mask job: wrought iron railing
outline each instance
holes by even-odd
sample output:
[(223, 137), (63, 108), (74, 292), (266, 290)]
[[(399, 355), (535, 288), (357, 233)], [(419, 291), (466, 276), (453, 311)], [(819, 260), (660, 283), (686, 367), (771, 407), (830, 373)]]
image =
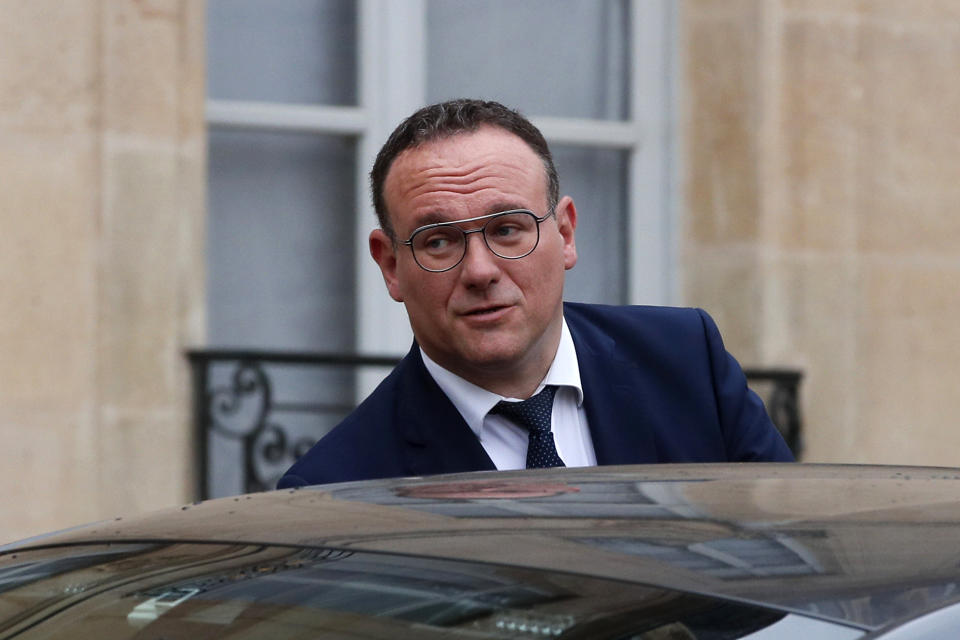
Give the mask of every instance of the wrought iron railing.
[(744, 368), (749, 387), (759, 394), (764, 401), (768, 413), (796, 458), (799, 459), (803, 449), (800, 398), (800, 386), (803, 375), (799, 369), (775, 368), (754, 368)]
[[(397, 357), (320, 353), (300, 353), (254, 350), (207, 349), (188, 351), (193, 378), (195, 446), (198, 477), (196, 491), (199, 499), (272, 489), (284, 470), (355, 407), (358, 373), (368, 370), (378, 377), (387, 373), (397, 362)], [(799, 407), (799, 386), (803, 375), (797, 370), (751, 368), (745, 370), (750, 386), (763, 397), (771, 417), (796, 455), (800, 454), (802, 426)]]

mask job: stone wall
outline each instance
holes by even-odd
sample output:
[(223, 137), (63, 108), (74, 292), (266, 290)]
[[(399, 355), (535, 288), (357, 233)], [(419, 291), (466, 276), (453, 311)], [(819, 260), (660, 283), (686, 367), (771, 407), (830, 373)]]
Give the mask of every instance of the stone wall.
[(0, 4), (0, 238), (0, 542), (82, 522), (183, 502), (193, 494), (188, 372), (182, 350), (203, 340), (205, 163), (203, 3), (190, 0), (18, 0)]
[(686, 0), (681, 11), (685, 210), (682, 229), (683, 301), (708, 308), (716, 317), (732, 351), (745, 363), (800, 366), (806, 374), (803, 392), (807, 461), (902, 463), (960, 465), (960, 392), (960, 162), (960, 0)]

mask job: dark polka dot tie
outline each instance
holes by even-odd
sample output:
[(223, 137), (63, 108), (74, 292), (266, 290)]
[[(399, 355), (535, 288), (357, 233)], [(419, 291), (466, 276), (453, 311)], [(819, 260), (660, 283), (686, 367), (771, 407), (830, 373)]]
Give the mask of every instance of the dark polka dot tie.
[(551, 428), (552, 405), (557, 386), (548, 385), (541, 392), (526, 400), (518, 402), (500, 401), (492, 408), (491, 413), (503, 415), (529, 432), (526, 463), (526, 468), (545, 468), (565, 466), (556, 449)]

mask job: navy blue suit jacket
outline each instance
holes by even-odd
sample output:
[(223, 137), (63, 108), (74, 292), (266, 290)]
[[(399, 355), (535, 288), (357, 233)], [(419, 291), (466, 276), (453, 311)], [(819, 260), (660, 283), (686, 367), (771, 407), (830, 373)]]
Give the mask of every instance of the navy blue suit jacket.
[[(584, 393), (584, 404), (598, 465), (665, 462), (792, 461), (793, 456), (768, 417), (761, 400), (748, 388), (740, 366), (725, 350), (717, 327), (703, 310), (659, 307), (621, 307), (564, 303), (564, 314), (576, 349)], [(495, 469), (474, 433), (424, 367), (417, 343), (408, 354), (365, 401), (286, 472), (277, 488), (364, 479)]]

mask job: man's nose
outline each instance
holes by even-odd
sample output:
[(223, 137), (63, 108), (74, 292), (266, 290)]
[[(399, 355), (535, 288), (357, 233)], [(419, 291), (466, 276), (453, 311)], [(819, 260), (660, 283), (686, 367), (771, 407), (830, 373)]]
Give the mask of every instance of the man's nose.
[(499, 279), (501, 271), (498, 257), (490, 251), (485, 242), (481, 233), (472, 233), (466, 236), (466, 252), (460, 266), (460, 278), (466, 286), (471, 288), (478, 287), (482, 288), (490, 285)]

